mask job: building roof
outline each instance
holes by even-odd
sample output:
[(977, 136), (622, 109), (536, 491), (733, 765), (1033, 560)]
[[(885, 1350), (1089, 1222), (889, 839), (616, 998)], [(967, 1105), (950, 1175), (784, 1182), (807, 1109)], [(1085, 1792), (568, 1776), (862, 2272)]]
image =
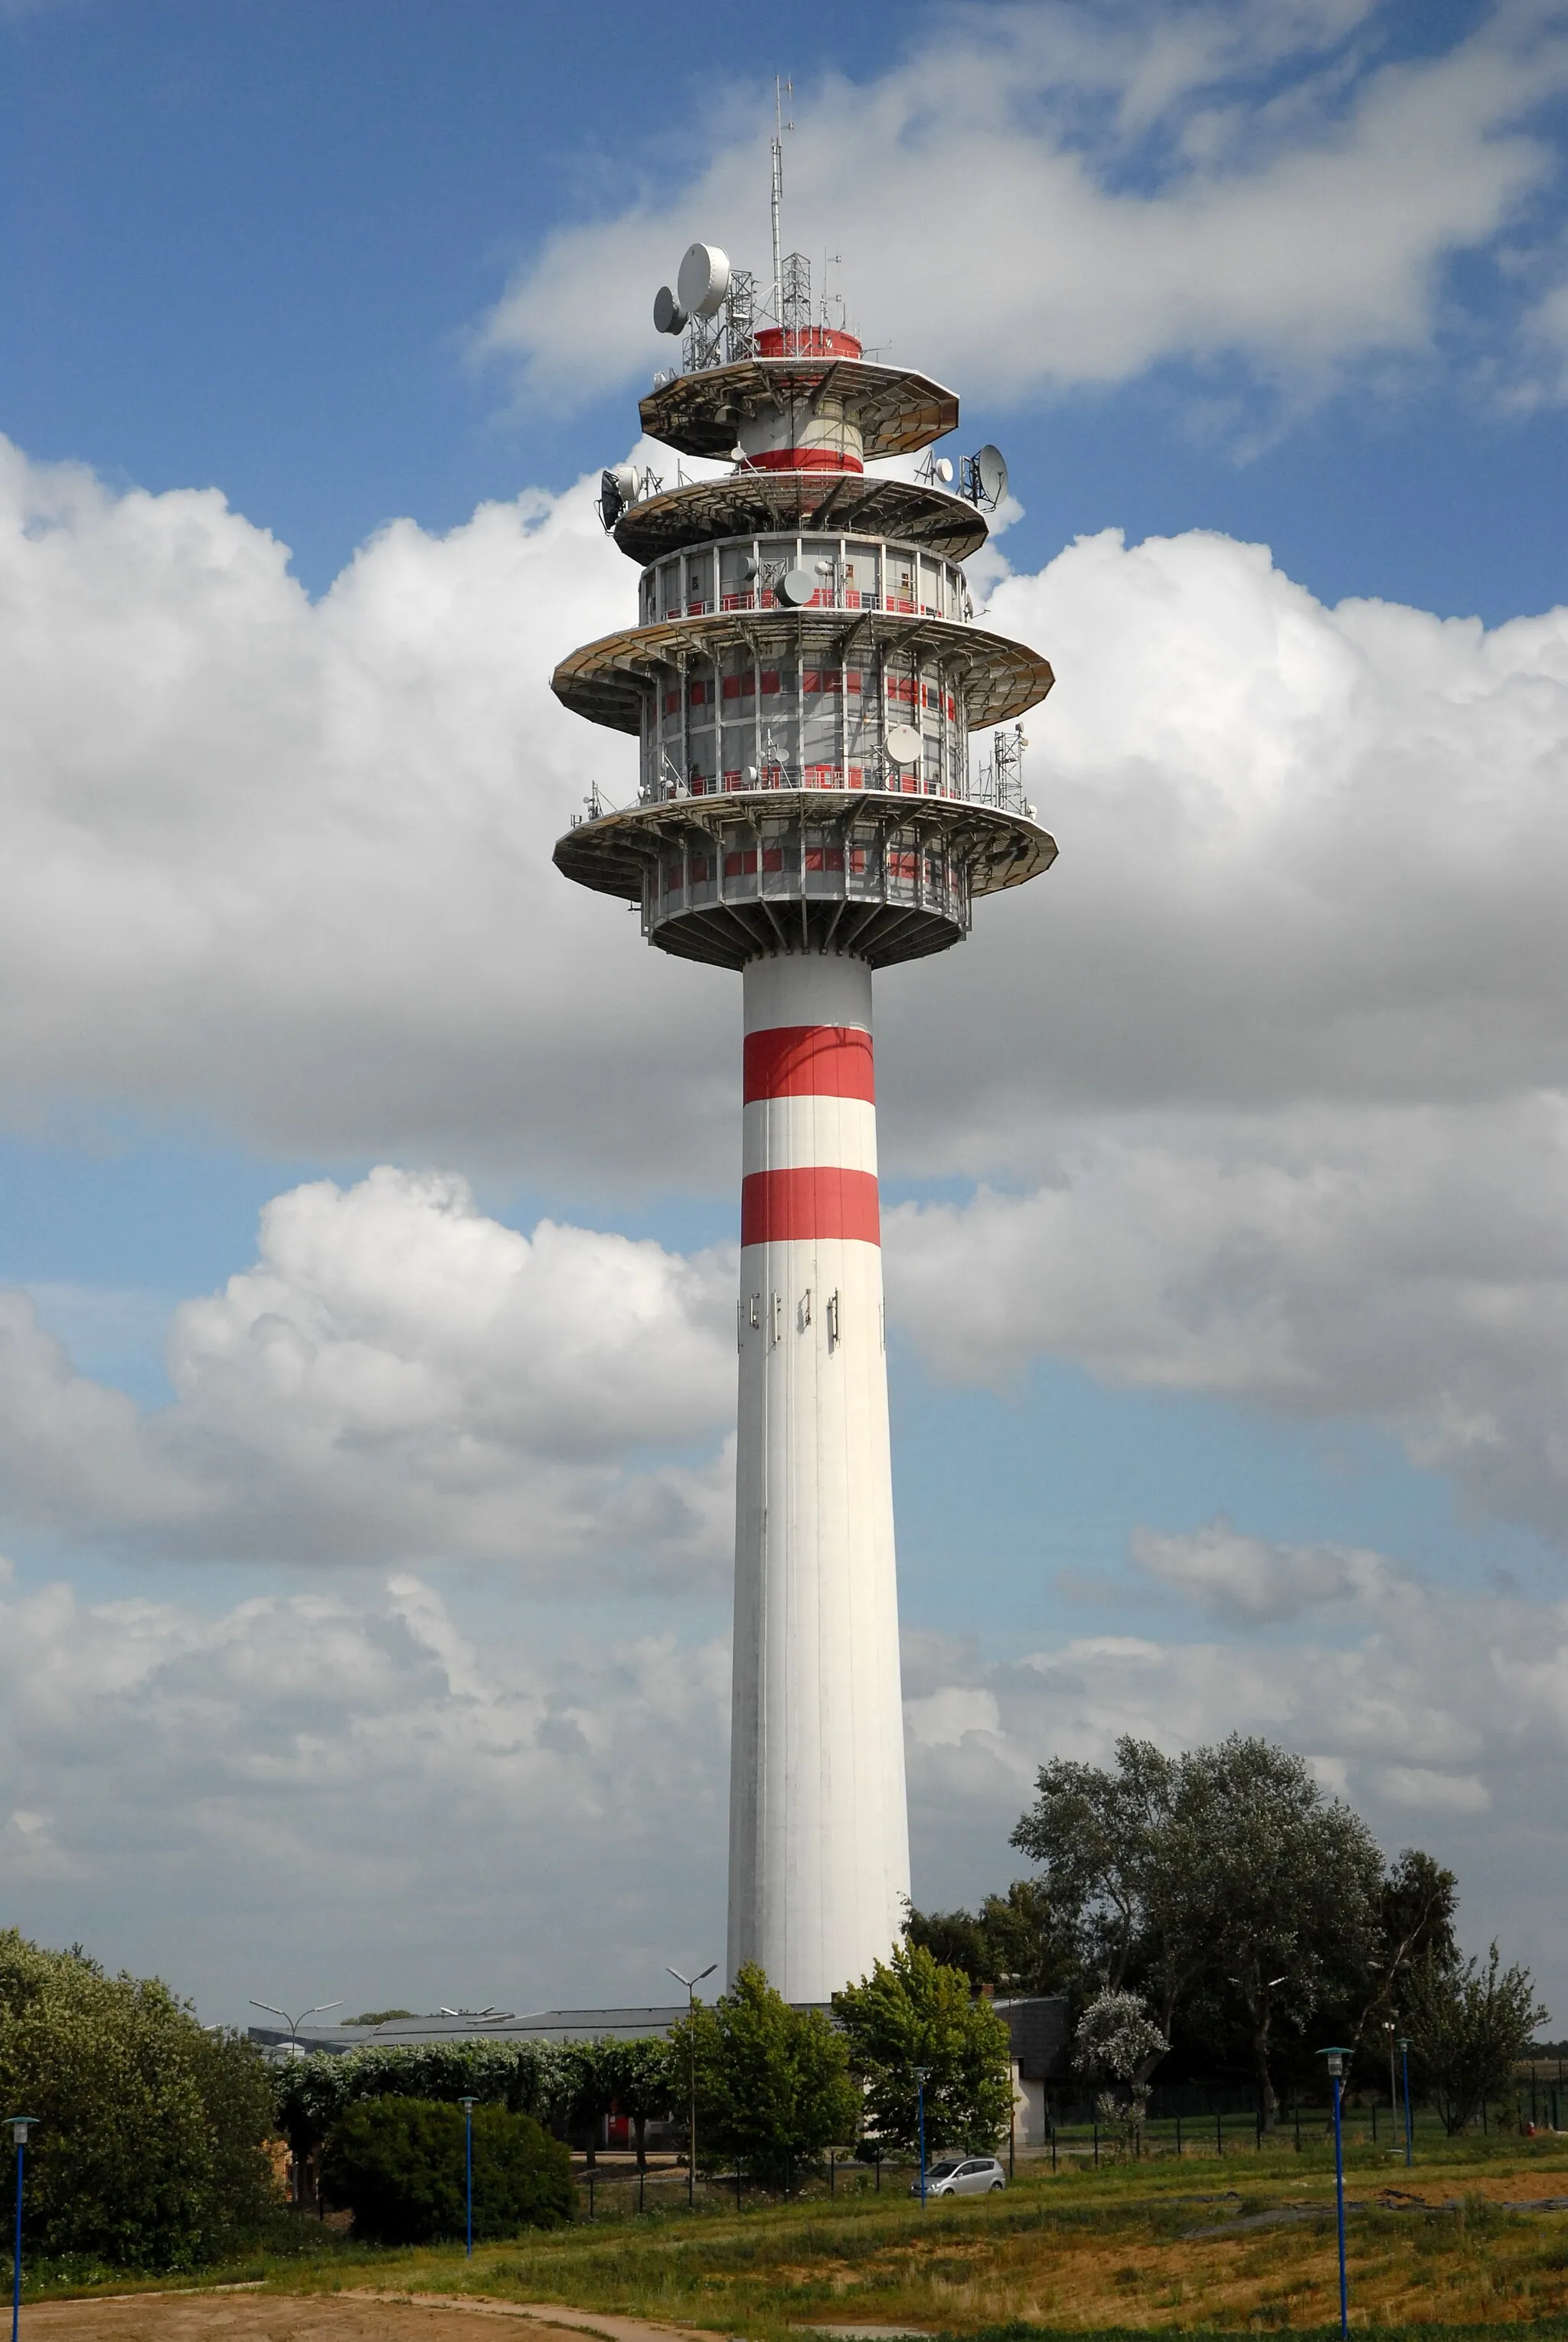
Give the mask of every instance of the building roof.
[(668, 2032), (687, 2012), (685, 2004), (594, 2009), (560, 2008), (492, 2019), (473, 2015), (414, 2017), (371, 2027), (343, 2025), (327, 2027), (302, 2026), (294, 2036), (285, 2026), (250, 2026), (249, 2037), (266, 2047), (282, 2047), (296, 2037), (303, 2049), (339, 2055), (372, 2046), (394, 2047), (482, 2041), (511, 2046), (528, 2041), (564, 2042), (607, 2037), (639, 2038)]
[[(303, 2050), (340, 2055), (372, 2046), (393, 2047), (480, 2041), (515, 2046), (526, 2042), (563, 2043), (614, 2037), (631, 2039), (666, 2034), (688, 2014), (686, 2003), (597, 2008), (560, 2008), (487, 2019), (473, 2015), (413, 2017), (374, 2027), (343, 2025), (327, 2027), (302, 2026), (294, 2037), (285, 2026), (250, 2026), (248, 2037), (265, 2048), (281, 2049), (296, 2037)], [(998, 1999), (993, 2004), (1010, 2029), (1014, 2057), (1024, 2079), (1048, 2079), (1064, 2059), (1068, 2036), (1068, 2004), (1065, 1997)], [(832, 2015), (828, 2004), (798, 2004), (821, 2007), (823, 2014)]]

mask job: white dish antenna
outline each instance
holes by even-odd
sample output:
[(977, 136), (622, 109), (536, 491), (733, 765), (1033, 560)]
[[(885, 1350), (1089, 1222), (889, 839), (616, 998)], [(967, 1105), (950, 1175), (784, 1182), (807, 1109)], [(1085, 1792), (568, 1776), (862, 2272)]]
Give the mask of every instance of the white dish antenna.
[(923, 746), (921, 735), (914, 727), (904, 723), (889, 726), (885, 738), (885, 748), (890, 761), (901, 766), (912, 766), (920, 761)]
[(945, 457), (935, 459), (933, 465), (933, 475), (936, 481), (944, 486), (950, 485), (954, 476), (953, 462)]
[(799, 566), (785, 571), (777, 581), (775, 591), (778, 600), (789, 607), (803, 607), (808, 605), (818, 589), (818, 580), (812, 571)]
[(688, 313), (670, 286), (665, 285), (660, 287), (654, 297), (653, 314), (655, 329), (661, 333), (678, 336), (684, 330), (688, 321)]
[(724, 304), (731, 281), (731, 264), (723, 249), (695, 242), (688, 248), (680, 264), (676, 289), (679, 305), (689, 315), (708, 317), (715, 315)]

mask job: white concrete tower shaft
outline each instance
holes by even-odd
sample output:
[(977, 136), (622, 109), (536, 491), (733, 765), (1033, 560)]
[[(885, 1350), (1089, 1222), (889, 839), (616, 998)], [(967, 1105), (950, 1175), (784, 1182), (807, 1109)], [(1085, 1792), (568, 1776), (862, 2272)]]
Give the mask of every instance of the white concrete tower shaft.
[(899, 1934), (909, 1869), (876, 1159), (870, 967), (854, 956), (776, 955), (751, 961), (744, 972), (744, 1079), (728, 1969), (755, 1961), (788, 2000), (819, 2002), (886, 1955)]

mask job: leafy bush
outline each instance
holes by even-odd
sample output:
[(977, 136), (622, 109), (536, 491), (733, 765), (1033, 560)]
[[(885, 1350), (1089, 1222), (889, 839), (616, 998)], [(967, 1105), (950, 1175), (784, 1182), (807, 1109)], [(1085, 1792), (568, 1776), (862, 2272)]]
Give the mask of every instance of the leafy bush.
[[(24, 2249), (52, 2257), (86, 2256), (123, 2268), (161, 2270), (217, 2258), (262, 2225), (277, 2195), (265, 2146), (273, 2124), (266, 2068), (254, 2046), (232, 2032), (205, 2033), (190, 2010), (159, 1981), (109, 1977), (82, 1951), (49, 1952), (11, 1930), (0, 1931), (0, 2111), (25, 2111), (41, 2118), (27, 2149)], [(0, 2198), (8, 2237), (14, 2205), (14, 2165), (0, 2172)]]
[[(416, 2244), (464, 2236), (465, 2225), (464, 2117), (461, 2106), (426, 2099), (383, 2096), (361, 2100), (351, 2107), (329, 2135), (324, 2153), (324, 2182), (330, 2200), (352, 2211), (355, 2235), (384, 2245)], [(508, 2237), (524, 2227), (556, 2227), (573, 2217), (575, 2200), (568, 2151), (530, 2117), (493, 2104), (474, 2107), (473, 2117), (474, 2232), (476, 2238)]]

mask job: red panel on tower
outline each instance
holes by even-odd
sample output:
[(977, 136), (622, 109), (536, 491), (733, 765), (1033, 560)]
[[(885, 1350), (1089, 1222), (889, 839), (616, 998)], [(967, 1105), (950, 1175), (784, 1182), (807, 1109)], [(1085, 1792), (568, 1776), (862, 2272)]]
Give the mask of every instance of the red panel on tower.
[(861, 1027), (824, 1026), (780, 1027), (746, 1035), (744, 1042), (744, 1096), (747, 1103), (772, 1098), (800, 1096), (838, 1096), (875, 1103), (872, 1035)]
[(742, 1181), (742, 1247), (773, 1242), (846, 1239), (880, 1246), (878, 1186), (875, 1175), (835, 1166), (814, 1166), (747, 1175)]

